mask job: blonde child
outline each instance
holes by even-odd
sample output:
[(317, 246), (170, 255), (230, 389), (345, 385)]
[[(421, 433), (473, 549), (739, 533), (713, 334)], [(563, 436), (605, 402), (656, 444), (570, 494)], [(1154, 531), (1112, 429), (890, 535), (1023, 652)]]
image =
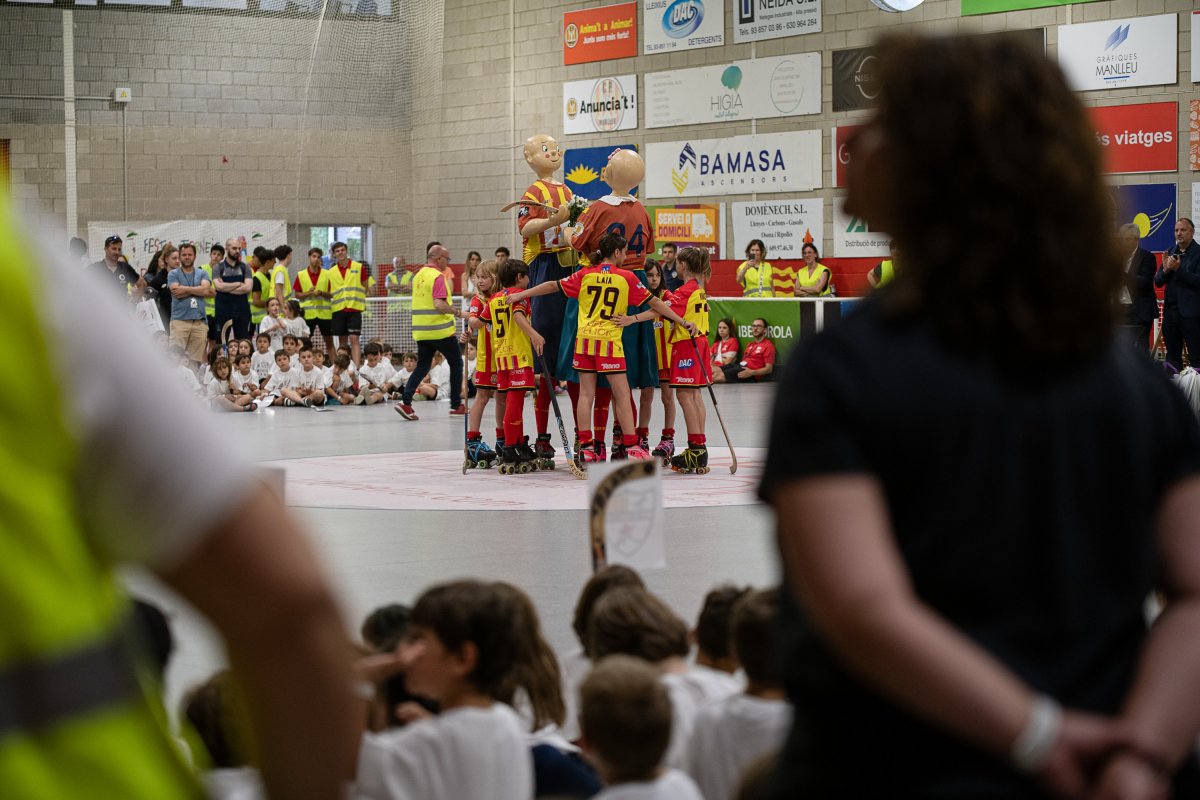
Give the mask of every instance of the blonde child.
[(210, 407), (214, 409), (235, 412), (257, 411), (258, 403), (248, 394), (240, 394), (231, 385), (231, 366), (229, 360), (224, 357), (219, 357), (213, 362), (212, 371), (212, 380), (207, 384), (206, 394)]
[(579, 375), (580, 387), (576, 423), (580, 443), (577, 458), (581, 466), (601, 459), (592, 444), (593, 432), (588, 426), (592, 419), (598, 374), (604, 374), (611, 386), (613, 403), (622, 434), (623, 454), (613, 453), (612, 458), (651, 459), (651, 454), (639, 445), (629, 387), (625, 374), (626, 365), (622, 340), (622, 328), (640, 321), (637, 315), (627, 316), (629, 306), (649, 302), (653, 312), (644, 312), (647, 318), (655, 312), (677, 323), (681, 330), (695, 330), (696, 326), (680, 317), (663, 301), (652, 296), (632, 272), (621, 267), (628, 247), (627, 239), (615, 233), (607, 233), (600, 237), (598, 249), (591, 260), (594, 266), (578, 270), (565, 280), (542, 283), (533, 289), (514, 295), (514, 301), (558, 291), (578, 299), (578, 325), (572, 365)]
[(688, 448), (670, 459), (671, 469), (690, 474), (702, 474), (709, 472), (705, 433), (706, 411), (701, 391), (709, 382), (707, 367), (710, 359), (707, 340), (709, 308), (704, 286), (712, 275), (708, 252), (694, 247), (686, 247), (678, 252), (677, 261), (679, 273), (686, 283), (671, 295), (670, 307), (674, 317), (686, 320), (686, 326), (676, 325), (669, 335), (671, 372), (670, 384), (675, 390), (684, 415), (688, 438)]
[[(497, 394), (498, 381), (495, 345), (491, 326), (480, 318), (491, 299), (500, 290), (496, 261), (488, 260), (479, 264), (474, 273), (473, 280), (476, 291), (469, 305), (467, 326), (459, 340), (466, 342), (473, 332), (476, 336), (476, 349), (474, 367), (475, 398), (469, 409), (466, 448), (466, 457), (472, 467), (490, 467), (498, 458), (497, 454), (504, 445), (504, 394)], [(496, 449), (492, 450), (483, 440), (481, 430), (483, 415), (492, 396), (496, 397), (495, 415)]]
[(283, 346), (283, 337), (287, 331), (286, 320), (282, 317), (279, 301), (272, 297), (266, 303), (266, 315), (258, 325), (258, 335), (266, 335), (270, 337), (270, 350), (276, 350)]
[(469, 580), (438, 585), (424, 592), (412, 610), (407, 637), (392, 654), (371, 656), (359, 665), (360, 676), (377, 682), (403, 672), (408, 691), (435, 700), (442, 710), (437, 716), (381, 733), (366, 733), (362, 738), (356, 778), (357, 794), (383, 800), (391, 798), (421, 798), (425, 800), (464, 800), (471, 797), (492, 800), (528, 800), (534, 793), (532, 759), (518, 715), (501, 700), (519, 678), (521, 630), (517, 629), (521, 614), (510, 593), (498, 589), (495, 584)]

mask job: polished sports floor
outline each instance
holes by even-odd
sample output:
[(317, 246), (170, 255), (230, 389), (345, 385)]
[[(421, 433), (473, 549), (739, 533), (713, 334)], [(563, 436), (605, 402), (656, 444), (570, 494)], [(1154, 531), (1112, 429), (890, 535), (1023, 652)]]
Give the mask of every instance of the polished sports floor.
[[(419, 421), (403, 421), (388, 404), (335, 408), (327, 414), (294, 408), (222, 416), (222, 424), (236, 431), (250, 459), (287, 471), (287, 502), (314, 542), (341, 602), (349, 631), (356, 634), (361, 619), (373, 608), (389, 602), (410, 603), (432, 583), (460, 577), (507, 580), (525, 589), (537, 604), (549, 642), (560, 651), (574, 646), (570, 620), (576, 597), (591, 570), (586, 521), (586, 482), (574, 479), (564, 467), (553, 415), (550, 424), (560, 464), (553, 472), (500, 477), (495, 470), (461, 472), (464, 421), (448, 416), (448, 402), (415, 403)], [(764, 586), (776, 581), (772, 517), (752, 496), (761, 468), (774, 389), (770, 386), (716, 386), (716, 395), (740, 461), (737, 475), (729, 475), (722, 434), (709, 404), (708, 440), (714, 451), (713, 472), (705, 476), (664, 475), (666, 569), (644, 572), (647, 583), (692, 624), (707, 589), (723, 581)], [(172, 619), (179, 646), (168, 676), (167, 694), (173, 709), (184, 690), (223, 665), (221, 649), (212, 629), (176, 597), (143, 574), (129, 574), (130, 587), (165, 606)], [(651, 442), (655, 444), (662, 422), (662, 405), (656, 402)], [(493, 415), (489, 407), (482, 428), (490, 441)], [(526, 399), (526, 431), (534, 430), (531, 403)], [(686, 441), (679, 412), (677, 443)], [(560, 404), (569, 414), (569, 400), (561, 394)]]

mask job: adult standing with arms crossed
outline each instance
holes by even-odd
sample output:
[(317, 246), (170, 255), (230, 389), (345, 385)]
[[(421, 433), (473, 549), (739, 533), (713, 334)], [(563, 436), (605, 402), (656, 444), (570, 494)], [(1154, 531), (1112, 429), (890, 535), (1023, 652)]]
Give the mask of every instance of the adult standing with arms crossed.
[(1153, 254), (1140, 246), (1140, 229), (1133, 223), (1122, 225), (1118, 234), (1122, 254), (1127, 254), (1125, 265), (1127, 284), (1121, 290), (1121, 301), (1126, 314), (1125, 324), (1137, 330), (1135, 344), (1144, 351), (1149, 347), (1154, 321), (1158, 320), (1158, 304), (1153, 282), (1157, 267)]
[(1200, 248), (1194, 244), (1194, 224), (1189, 218), (1179, 218), (1174, 229), (1176, 246), (1166, 253), (1154, 279), (1155, 285), (1164, 287), (1164, 304), (1162, 334), (1167, 349), (1166, 360), (1179, 371), (1183, 368), (1182, 348), (1186, 344), (1192, 366), (1200, 365)]
[(249, 297), (254, 281), (252, 270), (241, 260), (241, 246), (236, 238), (228, 238), (225, 244), (225, 257), (214, 269), (213, 285), (216, 293), (214, 308), (215, 325), (219, 342), (226, 323), (231, 323), (231, 338), (240, 340), (253, 338)]
[[(194, 368), (198, 368), (205, 360), (208, 329), (205, 311), (206, 299), (214, 295), (211, 282), (205, 273), (194, 267), (195, 244), (185, 243), (177, 251), (169, 245), (164, 250), (163, 260), (168, 271), (167, 286), (172, 298), (169, 328), (170, 346), (179, 347), (186, 353)], [(181, 258), (186, 253), (188, 258)]]
[(450, 368), (451, 415), (458, 416), (467, 414), (462, 398), (463, 357), (459, 347), (455, 320), (466, 315), (449, 304), (450, 296), (443, 272), (450, 264), (450, 252), (441, 244), (435, 244), (428, 249), (427, 262), (415, 274), (413, 281), (413, 336), (418, 348), (418, 362), (403, 390), (402, 399), (394, 408), (406, 420), (418, 420), (411, 404), (417, 387), (429, 371), (435, 352), (442, 352)]
[[(0, 268), (7, 282), (0, 298), (0, 335), (21, 339), (24, 355), (39, 365), (42, 392), (18, 392), (19, 373), (4, 370), (5, 413), (0, 420), (0, 457), (6, 480), (0, 496), (0, 538), (5, 552), (0, 579), (6, 599), (0, 631), (0, 690), (4, 697), (0, 739), (0, 784), (6, 797), (184, 798), (200, 796), (200, 786), (170, 741), (156, 687), (141, 684), (145, 668), (128, 638), (131, 605), (116, 574), (119, 565), (138, 565), (152, 571), (216, 624), (245, 697), (251, 733), (270, 796), (331, 800), (338, 797), (355, 758), (356, 721), (346, 634), (316, 559), (279, 497), (256, 480), (253, 468), (157, 362), (150, 346), (109, 299), (90, 291), (54, 294), (53, 313), (44, 314), (52, 289), (72, 279), (69, 268), (52, 263), (24, 240), (23, 228), (0, 195)], [(129, 503), (129, 486), (139, 486), (138, 502)]]
[[(1112, 213), (1093, 124), (1058, 67), (1020, 37), (930, 37), (887, 35), (875, 47), (881, 78), (877, 112), (854, 139), (846, 211), (894, 235), (901, 251), (922, 254), (904, 263), (904, 279), (862, 303), (854, 314), (798, 347), (779, 389), (761, 495), (774, 506), (790, 607), (784, 612), (786, 680), (796, 711), (795, 728), (782, 753), (771, 797), (907, 797), (1104, 798), (1198, 797), (1195, 744), (1200, 725), (1200, 646), (1200, 426), (1181, 395), (1151, 362), (1119, 339), (1114, 298), (1126, 279), (1114, 237), (1097, 236), (1095, 222)], [(1142, 607), (1152, 589), (1164, 591), (1166, 608), (1150, 629)], [(985, 220), (991, 247), (976, 246)]]

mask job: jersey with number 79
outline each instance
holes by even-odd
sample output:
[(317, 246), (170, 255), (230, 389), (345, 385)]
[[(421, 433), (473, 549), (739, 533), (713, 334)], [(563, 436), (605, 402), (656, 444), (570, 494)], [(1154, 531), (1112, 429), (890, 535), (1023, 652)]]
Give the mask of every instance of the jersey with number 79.
[(612, 321), (614, 317), (626, 315), (630, 305), (638, 306), (645, 302), (651, 295), (634, 274), (628, 270), (605, 263), (598, 266), (582, 268), (567, 278), (558, 282), (561, 291), (569, 297), (575, 297), (578, 301), (578, 327), (576, 352), (589, 352), (579, 350), (580, 344), (588, 340), (620, 344), (622, 337), (622, 328)]

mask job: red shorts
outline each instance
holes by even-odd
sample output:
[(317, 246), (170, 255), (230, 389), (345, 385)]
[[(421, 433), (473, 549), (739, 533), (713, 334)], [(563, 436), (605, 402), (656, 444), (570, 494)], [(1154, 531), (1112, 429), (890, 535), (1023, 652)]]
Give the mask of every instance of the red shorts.
[(622, 373), (626, 371), (626, 361), (624, 356), (598, 355), (592, 355), (575, 352), (573, 356), (572, 365), (575, 370), (579, 372), (610, 373)]
[(493, 389), (498, 386), (498, 376), (496, 372), (485, 373), (485, 372), (476, 371), (474, 374), (474, 384), (476, 388)]
[(696, 340), (696, 347), (693, 347), (692, 340), (682, 340), (673, 344), (671, 354), (670, 386), (686, 388), (704, 386), (708, 384), (706, 364), (710, 358), (707, 339), (701, 338)]
[(532, 367), (525, 367), (517, 369), (498, 370), (497, 375), (498, 380), (497, 385), (499, 391), (532, 389), (535, 385), (535, 377)]

